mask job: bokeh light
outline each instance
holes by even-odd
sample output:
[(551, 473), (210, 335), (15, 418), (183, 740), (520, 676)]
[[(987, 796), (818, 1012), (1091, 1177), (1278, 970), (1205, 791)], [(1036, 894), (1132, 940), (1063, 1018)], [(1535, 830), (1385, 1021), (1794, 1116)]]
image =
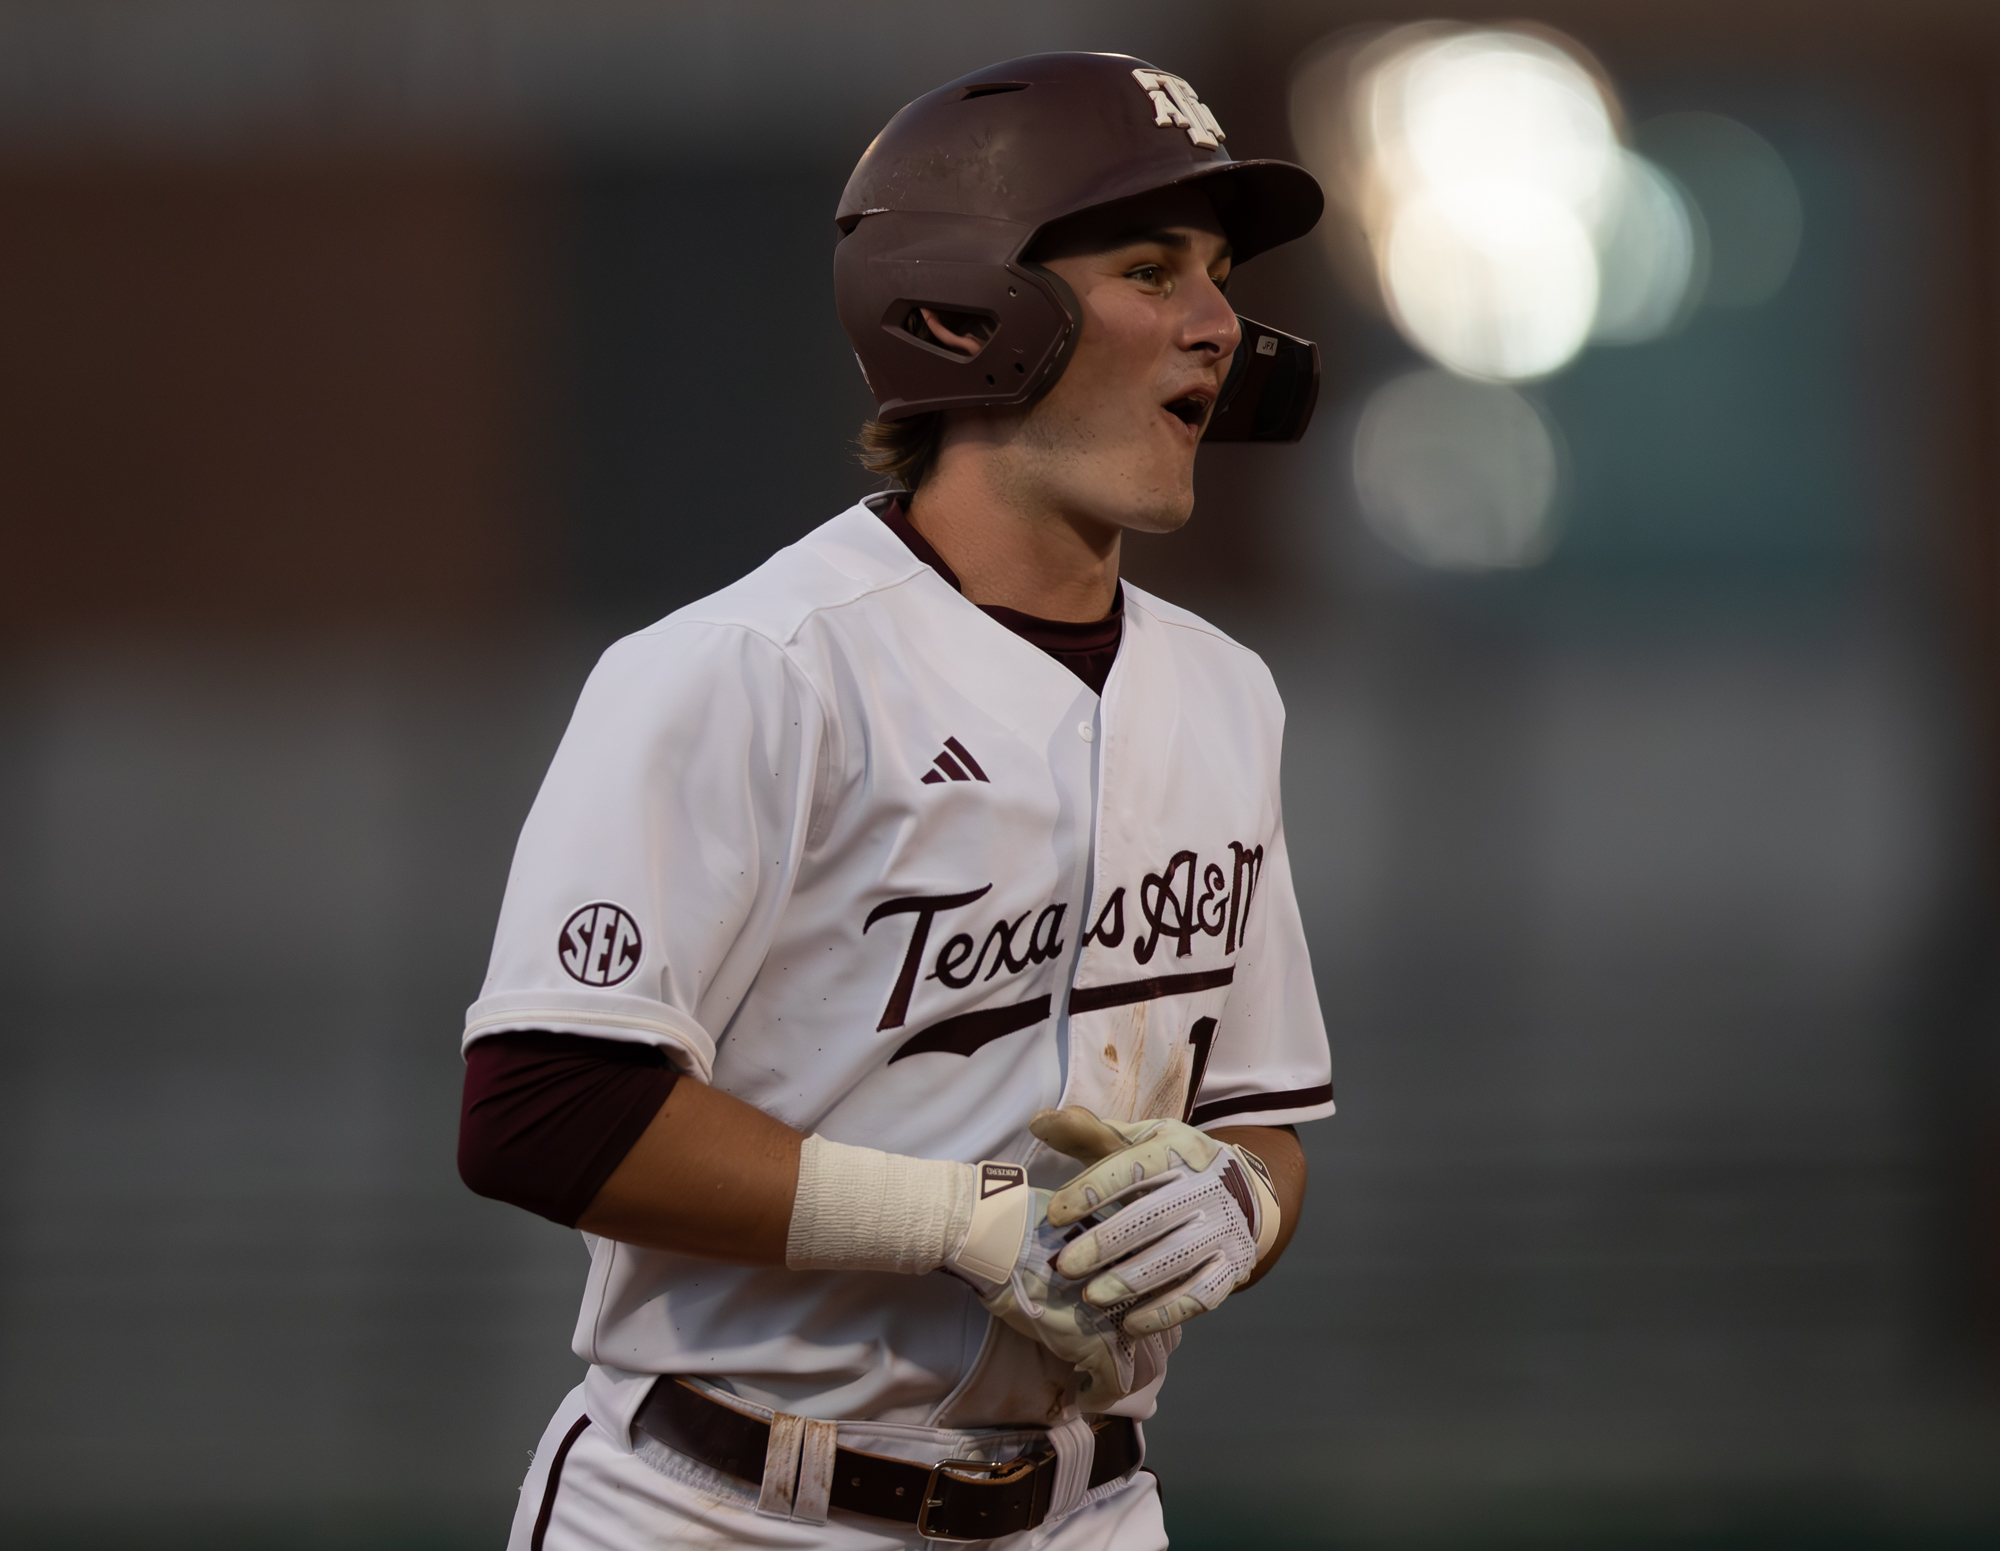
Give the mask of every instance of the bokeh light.
[(1596, 313), (1590, 332), (1592, 343), (1636, 344), (1665, 335), (1684, 320), (1703, 294), (1708, 262), (1706, 223), (1662, 169), (1633, 152), (1621, 152), (1615, 189), (1598, 223), (1600, 273)]
[[(1703, 228), (1674, 180), (1623, 143), (1623, 108), (1583, 48), (1553, 33), (1421, 23), (1310, 55), (1295, 74), (1291, 103), (1299, 152), (1335, 186), (1335, 197), (1362, 235), (1376, 291), (1400, 331), (1416, 348), (1456, 373), (1497, 383), (1531, 380), (1558, 371), (1589, 343), (1635, 343), (1667, 332), (1685, 318), (1702, 277)], [(1336, 246), (1352, 238), (1337, 228), (1328, 234)]]
[(1802, 225), (1797, 190), (1779, 153), (1746, 126), (1708, 112), (1673, 113), (1630, 131), (1617, 92), (1585, 48), (1557, 32), (1528, 23), (1498, 28), (1432, 21), (1342, 34), (1307, 52), (1293, 71), (1288, 108), (1297, 152), (1327, 186), (1336, 214), (1321, 226), (1321, 242), (1352, 290), (1384, 312), (1410, 345), (1441, 368), (1380, 386), (1361, 412), (1352, 468), (1359, 504), (1375, 531), (1398, 552), (1428, 565), (1469, 570), (1532, 565), (1550, 551), (1563, 474), (1559, 435), (1547, 412), (1508, 388), (1558, 373), (1589, 346), (1632, 346), (1673, 334), (1704, 304), (1739, 308), (1765, 302), (1781, 288), (1797, 255)]
[(1710, 266), (1700, 298), (1704, 305), (1726, 309), (1754, 307), (1771, 299), (1783, 287), (1795, 263), (1803, 231), (1802, 205), (1796, 184), (1781, 155), (1766, 139), (1736, 120), (1705, 111), (1668, 114), (1641, 125), (1636, 136), (1644, 149), (1692, 193), (1706, 229)]
[(1402, 202), (1386, 232), (1380, 262), (1385, 292), (1401, 329), (1434, 359), (1467, 376), (1498, 381), (1523, 380), (1551, 373), (1572, 358), (1587, 340), (1597, 301), (1597, 267), (1590, 237), (1572, 213), (1536, 189), (1472, 183)]
[(1503, 385), (1475, 381), (1428, 367), (1401, 375), (1375, 389), (1359, 418), (1353, 448), (1353, 477), (1362, 510), (1371, 528), (1394, 550), (1424, 565), (1457, 571), (1529, 567), (1546, 556), (1553, 543), (1563, 458), (1555, 427), (1521, 392)]
[(1604, 98), (1596, 80), (1567, 53), (1540, 38), (1517, 33), (1469, 31), (1422, 44), (1393, 56), (1377, 73), (1364, 106), (1386, 176), (1399, 186), (1453, 190), (1467, 186), (1536, 187), (1566, 206), (1585, 208), (1597, 198), (1617, 147)]

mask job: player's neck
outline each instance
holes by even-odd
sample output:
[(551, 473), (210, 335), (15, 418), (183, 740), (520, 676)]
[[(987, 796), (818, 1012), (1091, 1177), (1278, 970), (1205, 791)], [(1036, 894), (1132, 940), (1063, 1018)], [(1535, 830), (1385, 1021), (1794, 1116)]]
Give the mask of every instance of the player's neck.
[(1085, 622), (1106, 618), (1116, 601), (1122, 529), (1064, 511), (1058, 503), (1011, 491), (976, 461), (954, 461), (934, 470), (910, 500), (909, 519), (956, 573), (965, 597), (982, 606), (1000, 606), (1043, 619)]

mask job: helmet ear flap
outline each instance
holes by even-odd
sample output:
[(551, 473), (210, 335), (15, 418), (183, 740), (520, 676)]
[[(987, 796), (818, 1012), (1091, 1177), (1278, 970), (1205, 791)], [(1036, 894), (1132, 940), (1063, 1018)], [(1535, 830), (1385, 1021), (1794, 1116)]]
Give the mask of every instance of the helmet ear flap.
[[(1012, 258), (1032, 233), (992, 221), (969, 234), (988, 239), (990, 257), (980, 257), (962, 221), (920, 213), (883, 212), (866, 216), (835, 248), (836, 300), (866, 378), (880, 394), (880, 419), (893, 420), (944, 409), (1026, 404), (1046, 388), (1069, 358), (1079, 315), (1074, 295), (1058, 275)], [(982, 346), (970, 356), (939, 341), (927, 326), (911, 323), (924, 309), (978, 321), (968, 333), (985, 336)]]
[(1015, 267), (1044, 286), (1068, 324), (1037, 378), (1030, 386), (1029, 399), (1037, 398), (1055, 384), (1066, 368), (1080, 337), (1083, 320), (1081, 306), (1073, 290), (1058, 273), (1040, 264), (1024, 261)]
[[(964, 309), (945, 302), (922, 302), (900, 297), (891, 303), (883, 322), (885, 328), (900, 329), (918, 344), (955, 361), (977, 360), (997, 330), (998, 319), (989, 311), (982, 309)], [(947, 330), (978, 341), (978, 347), (968, 353), (939, 339), (924, 315), (926, 311), (932, 313)]]

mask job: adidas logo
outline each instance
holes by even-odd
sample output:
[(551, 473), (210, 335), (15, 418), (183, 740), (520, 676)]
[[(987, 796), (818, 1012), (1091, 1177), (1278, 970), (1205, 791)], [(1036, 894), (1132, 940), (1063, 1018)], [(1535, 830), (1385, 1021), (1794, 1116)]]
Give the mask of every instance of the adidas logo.
[(955, 738), (949, 737), (944, 742), (944, 750), (933, 760), (933, 767), (921, 778), (923, 784), (935, 784), (947, 780), (988, 782), (989, 779), (965, 746)]

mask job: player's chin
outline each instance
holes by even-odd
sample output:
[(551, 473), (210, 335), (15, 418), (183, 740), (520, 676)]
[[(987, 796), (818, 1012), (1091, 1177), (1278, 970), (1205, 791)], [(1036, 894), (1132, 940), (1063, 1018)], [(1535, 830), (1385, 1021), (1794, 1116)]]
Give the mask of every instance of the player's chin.
[(1194, 507), (1193, 469), (1196, 444), (1190, 439), (1161, 435), (1157, 427), (1140, 427), (1108, 446), (1101, 445), (1087, 462), (1091, 472), (1078, 491), (1089, 493), (1083, 502), (1101, 522), (1127, 530), (1152, 533), (1171, 533), (1188, 523)]
[(1121, 526), (1133, 531), (1160, 534), (1172, 533), (1185, 526), (1193, 514), (1194, 496), (1191, 478), (1175, 478), (1170, 476), (1144, 487), (1129, 500)]

